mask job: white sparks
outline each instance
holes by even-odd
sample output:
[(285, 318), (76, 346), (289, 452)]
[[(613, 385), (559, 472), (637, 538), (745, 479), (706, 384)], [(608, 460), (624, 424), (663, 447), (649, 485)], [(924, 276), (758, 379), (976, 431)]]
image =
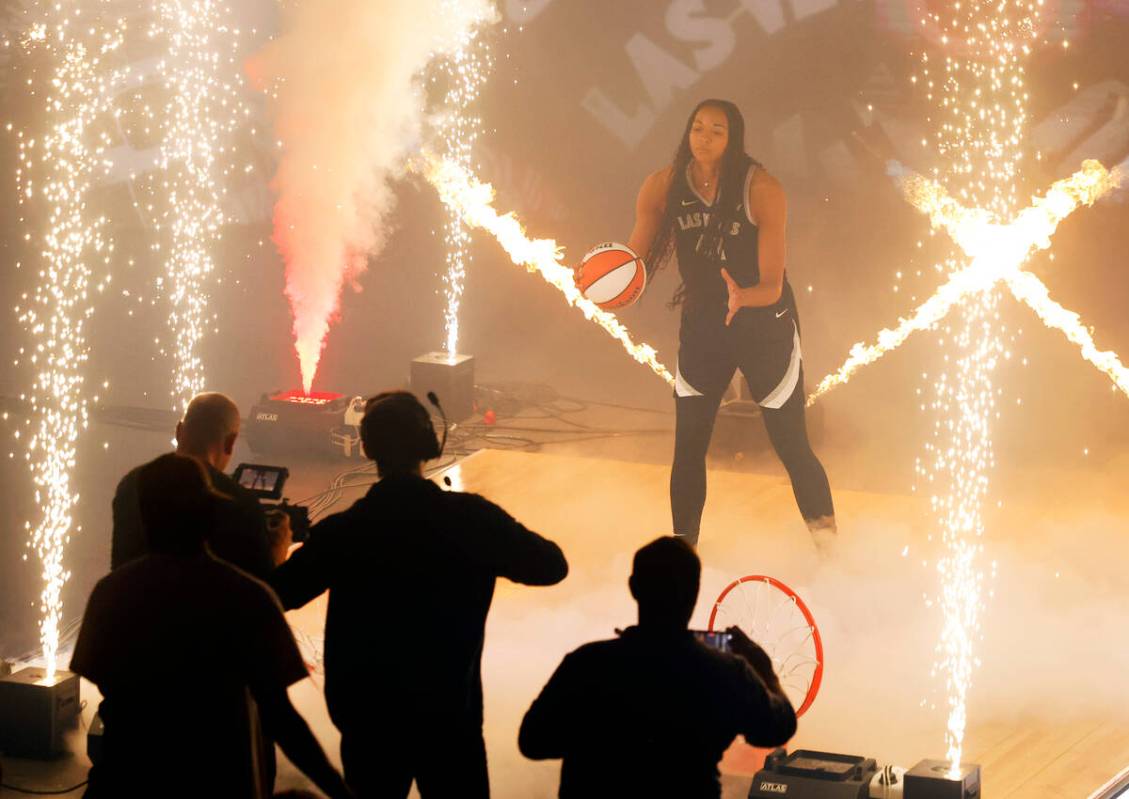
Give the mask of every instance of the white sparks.
[(21, 135), (17, 181), (20, 205), (29, 209), (44, 227), (24, 238), (41, 241), (39, 279), (31, 297), (15, 309), (34, 346), (28, 361), (34, 371), (33, 387), (24, 397), (32, 408), (31, 430), (25, 456), (33, 477), (39, 520), (25, 525), (42, 568), (40, 639), (48, 679), (52, 679), (57, 668), (62, 587), (71, 575), (63, 566), (63, 549), (75, 524), (71, 513), (78, 499), (73, 485), (78, 439), (88, 420), (83, 368), (87, 359), (86, 322), (93, 310), (89, 290), (103, 284), (94, 269), (108, 269), (113, 249), (105, 234), (105, 218), (92, 216), (86, 206), (89, 191), (105, 169), (106, 132), (97, 132), (97, 123), (109, 110), (114, 73), (106, 67), (105, 58), (122, 43), (124, 26), (120, 21), (104, 31), (79, 22), (79, 11), (70, 5), (52, 5), (44, 9), (46, 21), (32, 28), (24, 43), (30, 48), (43, 48), (54, 63), (47, 81), (29, 81), (29, 92), (42, 95), (45, 125), (41, 141)]
[[(191, 397), (205, 389), (205, 372), (199, 349), (205, 331), (216, 322), (214, 314), (209, 314), (209, 281), (215, 265), (211, 250), (225, 221), (220, 204), (225, 191), (219, 174), (225, 141), (237, 125), (244, 109), (232, 81), (239, 76), (234, 56), (235, 37), (226, 23), (231, 11), (217, 0), (160, 0), (156, 6), (156, 20), (150, 36), (166, 40), (167, 53), (159, 62), (159, 73), (167, 98), (160, 118), (151, 121), (163, 129), (158, 172), (154, 173), (150, 189), (155, 205), (162, 210), (157, 228), (163, 237), (161, 249), (165, 251), (165, 285), (169, 307), (169, 334), (172, 339), (173, 373), (171, 393), (175, 410), (183, 411)], [(222, 54), (216, 45), (223, 45), (228, 52)]]
[[(477, 98), (493, 63), (489, 47), (477, 28), (470, 28), (460, 38), (460, 44), (453, 54), (442, 62), (441, 68), (447, 87), (444, 112), (440, 125), (444, 156), (468, 171), (472, 166), (473, 149), (481, 130), (481, 120), (470, 113), (470, 108)], [(447, 270), (444, 278), (447, 303), (445, 311), (446, 350), (449, 356), (456, 355), (459, 335), (459, 308), (464, 287), (467, 265), (471, 258), (469, 251), (471, 239), (458, 206), (446, 205), (449, 215), (445, 225), (446, 258)], [(461, 0), (444, 0), (448, 4), (458, 4)]]
[[(945, 366), (933, 384), (935, 424), (927, 465), (918, 464), (918, 477), (937, 488), (932, 498), (946, 551), (936, 564), (941, 578), (942, 633), (936, 672), (944, 673), (948, 695), (946, 738), (950, 777), (959, 777), (967, 715), (967, 698), (975, 661), (974, 643), (979, 633), (983, 575), (976, 563), (983, 531), (982, 508), (994, 462), (989, 421), (996, 417), (992, 372), (1005, 349), (997, 308), (1000, 285), (1034, 310), (1045, 325), (1060, 330), (1079, 347), (1083, 358), (1105, 372), (1123, 392), (1129, 394), (1129, 374), (1115, 353), (1098, 350), (1079, 317), (1052, 300), (1041, 280), (1022, 268), (1033, 251), (1048, 248), (1057, 225), (1081, 204), (1090, 205), (1125, 178), (1117, 169), (1111, 174), (1095, 161), (1086, 161), (1078, 173), (1054, 184), (1046, 194), (1016, 214), (1019, 170), (1028, 102), (1023, 61), (1030, 53), (1041, 0), (1004, 0), (989, 5), (954, 3), (950, 12), (929, 15), (944, 34), (944, 74), (938, 77), (941, 122), (935, 135), (937, 150), (950, 164), (941, 182), (912, 177), (902, 184), (913, 205), (929, 215), (934, 228), (944, 228), (970, 260), (963, 264), (949, 263), (949, 277), (939, 290), (894, 329), (881, 330), (874, 345), (855, 344), (844, 366), (823, 380), (809, 399), (809, 404), (829, 389), (848, 381), (855, 371), (901, 345), (914, 331), (932, 328), (954, 308), (958, 316), (941, 342)], [(923, 76), (933, 98), (934, 81), (928, 56), (923, 58)]]
[(654, 348), (646, 344), (635, 344), (625, 326), (612, 314), (601, 309), (581, 294), (575, 283), (572, 270), (561, 262), (561, 250), (552, 239), (528, 239), (518, 220), (511, 214), (500, 215), (492, 206), (494, 196), (492, 187), (478, 180), (470, 171), (454, 161), (433, 157), (424, 157), (414, 165), (438, 191), (443, 202), (456, 208), (467, 226), (485, 230), (495, 238), (515, 263), (537, 273), (563, 293), (567, 302), (581, 311), (587, 319), (594, 321), (619, 342), (636, 361), (646, 365), (667, 383), (673, 386), (674, 378), (658, 359)]

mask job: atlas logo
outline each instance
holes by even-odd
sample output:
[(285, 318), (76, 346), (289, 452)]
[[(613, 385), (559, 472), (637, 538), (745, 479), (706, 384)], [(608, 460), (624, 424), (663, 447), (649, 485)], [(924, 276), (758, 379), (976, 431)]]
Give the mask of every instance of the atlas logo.
[(275, 413), (259, 412), (256, 417), (256, 421), (273, 422), (278, 421), (278, 415)]
[(759, 788), (761, 792), (780, 794), (787, 793), (789, 787), (787, 784), (771, 782), (761, 782)]

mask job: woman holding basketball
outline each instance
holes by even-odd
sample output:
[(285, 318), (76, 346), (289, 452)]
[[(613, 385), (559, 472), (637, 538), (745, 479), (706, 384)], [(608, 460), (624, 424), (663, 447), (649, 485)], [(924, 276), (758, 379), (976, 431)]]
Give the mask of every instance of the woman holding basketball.
[(652, 274), (676, 254), (682, 283), (673, 302), (681, 307), (680, 347), (676, 375), (676, 439), (670, 486), (674, 533), (696, 545), (706, 494), (706, 454), (722, 396), (738, 368), (761, 408), (769, 439), (788, 472), (799, 509), (818, 545), (830, 543), (836, 530), (832, 499), (826, 473), (810, 447), (806, 431), (799, 326), (794, 297), (785, 270), (786, 199), (781, 184), (744, 151), (744, 119), (734, 103), (714, 99), (702, 101), (692, 112), (671, 166), (649, 175), (638, 194), (635, 225), (628, 244), (637, 253), (647, 253), (645, 263)]

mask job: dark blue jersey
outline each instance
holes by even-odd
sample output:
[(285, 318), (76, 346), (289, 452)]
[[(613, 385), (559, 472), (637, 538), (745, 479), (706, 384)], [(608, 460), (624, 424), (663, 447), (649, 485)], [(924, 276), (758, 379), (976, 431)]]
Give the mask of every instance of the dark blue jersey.
[[(724, 322), (729, 292), (719, 271), (724, 267), (741, 287), (750, 287), (760, 282), (758, 239), (758, 229), (751, 216), (747, 203), (750, 185), (759, 166), (754, 163), (748, 169), (740, 196), (726, 197), (719, 192), (711, 205), (693, 187), (688, 168), (684, 175), (675, 175), (668, 202), (676, 204), (675, 245), (680, 274), (685, 288), (683, 318), (691, 317)], [(712, 253), (706, 251), (713, 236), (705, 236), (716, 213), (726, 213), (728, 221), (724, 234)], [(791, 303), (791, 290), (785, 277), (781, 298), (776, 307)]]

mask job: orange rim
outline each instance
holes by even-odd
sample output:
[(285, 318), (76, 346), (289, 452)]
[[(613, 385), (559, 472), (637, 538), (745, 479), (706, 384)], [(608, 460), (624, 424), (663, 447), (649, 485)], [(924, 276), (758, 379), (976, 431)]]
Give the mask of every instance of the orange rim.
[(736, 587), (747, 582), (763, 582), (771, 585), (792, 600), (809, 625), (815, 652), (815, 668), (804, 700), (796, 711), (797, 718), (801, 716), (812, 706), (821, 685), (824, 663), (824, 656), (821, 637), (813, 615), (800, 596), (784, 583), (770, 576), (764, 575), (748, 575), (737, 579), (724, 588), (713, 605), (709, 619), (708, 630), (713, 631), (718, 610), (727, 595)]

